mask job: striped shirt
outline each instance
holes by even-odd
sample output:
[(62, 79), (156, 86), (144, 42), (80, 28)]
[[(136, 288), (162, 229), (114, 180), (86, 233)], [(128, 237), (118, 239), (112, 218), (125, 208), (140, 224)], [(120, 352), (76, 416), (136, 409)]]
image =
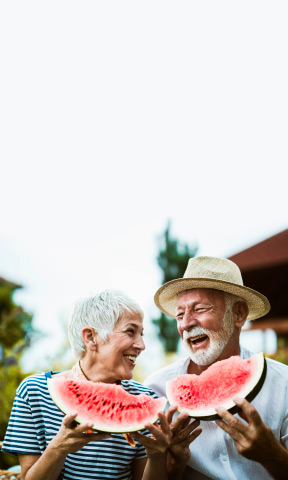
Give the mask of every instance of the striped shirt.
[[(13, 454), (41, 455), (45, 450), (48, 444), (57, 433), (61, 425), (64, 415), (54, 403), (49, 393), (47, 385), (47, 377), (51, 376), (51, 372), (28, 376), (20, 385), (17, 390), (6, 434), (4, 439), (2, 451)], [(136, 447), (130, 446), (122, 434), (111, 434), (110, 438), (97, 441), (91, 441), (80, 450), (75, 453), (68, 454), (58, 480), (90, 480), (111, 479), (132, 480), (132, 467), (133, 461), (147, 456), (144, 446), (136, 441)], [(156, 394), (150, 389), (132, 380), (125, 380), (121, 382), (123, 388), (129, 393), (137, 395), (144, 393), (157, 398)], [(141, 430), (143, 434), (150, 435), (147, 430)]]

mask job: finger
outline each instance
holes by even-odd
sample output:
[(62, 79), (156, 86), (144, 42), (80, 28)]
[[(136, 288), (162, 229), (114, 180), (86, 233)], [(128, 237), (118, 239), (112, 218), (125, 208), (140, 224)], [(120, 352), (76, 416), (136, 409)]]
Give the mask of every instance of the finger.
[(222, 420), (216, 419), (215, 422), (220, 428), (230, 435), (233, 440), (238, 441), (239, 439), (239, 433), (236, 429), (232, 427), (227, 423)]
[(145, 427), (151, 434), (152, 438), (148, 437), (149, 438), (155, 443), (155, 442), (159, 442), (159, 444), (167, 444), (167, 446), (171, 443), (172, 433), (168, 423), (167, 422), (168, 427), (168, 431), (164, 431), (165, 429), (164, 430), (158, 426), (157, 426), (153, 424), (149, 423), (145, 425)]
[[(192, 433), (181, 442), (180, 442), (177, 444), (183, 446), (183, 448), (187, 447), (201, 434), (202, 430), (201, 428), (194, 430)], [(172, 445), (172, 442), (171, 443)]]
[[(196, 419), (193, 421), (191, 421), (191, 417), (185, 417), (181, 418), (177, 423), (177, 419), (181, 417), (179, 416), (173, 424), (171, 428), (173, 432), (173, 434), (182, 434), (182, 432), (184, 436), (191, 433), (192, 431), (200, 425), (200, 421)], [(187, 414), (182, 414), (185, 415)]]
[(166, 414), (168, 423), (171, 424), (174, 413), (177, 411), (177, 405), (172, 405), (174, 406), (170, 406)]
[(242, 419), (248, 423), (249, 423), (249, 420), (245, 414), (241, 409), (240, 411), (239, 409), (238, 414)]
[(217, 412), (218, 416), (222, 418), (225, 422), (234, 426), (238, 425), (236, 424), (238, 423), (242, 425), (244, 424), (241, 422), (233, 415), (228, 411), (226, 410), (221, 406), (218, 407), (216, 407), (215, 410)]
[(191, 417), (186, 413), (181, 413), (175, 420), (171, 425), (171, 430), (172, 428), (173, 433), (175, 433), (180, 430), (184, 428), (190, 423), (191, 419)]
[(248, 423), (252, 423), (256, 426), (258, 426), (262, 424), (262, 420), (259, 414), (255, 408), (245, 399), (240, 397), (235, 397), (233, 400), (236, 405), (240, 407), (242, 411), (246, 418), (244, 418)]
[(194, 430), (189, 436), (187, 440), (187, 446), (195, 440), (202, 432), (202, 428), (197, 428), (199, 429)]
[(74, 428), (78, 425), (77, 424), (75, 421), (76, 416), (77, 418), (78, 412), (73, 412), (71, 413), (66, 415), (63, 419), (62, 423), (65, 427), (70, 428)]
[(238, 443), (244, 438), (247, 436), (247, 429), (248, 427), (246, 426), (241, 422), (235, 418), (234, 419), (234, 420), (227, 423), (227, 422), (220, 419), (215, 420), (215, 423), (223, 430), (230, 435), (233, 440)]
[(163, 432), (163, 433), (167, 434), (172, 433), (166, 416), (163, 412), (159, 412), (158, 415), (160, 421), (160, 425)]
[(159, 439), (163, 438), (163, 434), (162, 430), (157, 427), (156, 425), (149, 423), (147, 424), (145, 424), (145, 428), (152, 434), (154, 438), (159, 440)]
[(151, 446), (151, 437), (147, 437), (146, 435), (141, 434), (138, 432), (134, 432), (129, 434), (131, 435), (131, 436), (143, 445), (145, 446), (143, 447), (147, 447)]
[(76, 428), (75, 426), (75, 432), (80, 434), (81, 433), (86, 433), (87, 431), (87, 434), (92, 433), (93, 435), (93, 429), (92, 431), (93, 423), (89, 422), (85, 422), (85, 423), (78, 424)]
[(188, 445), (194, 440), (194, 435), (193, 437), (194, 432), (199, 432), (197, 436), (201, 433), (202, 429), (201, 428), (196, 430), (195, 430), (199, 425), (200, 424), (199, 420), (195, 420), (186, 428), (182, 431), (173, 436), (171, 444), (175, 445), (179, 444)]

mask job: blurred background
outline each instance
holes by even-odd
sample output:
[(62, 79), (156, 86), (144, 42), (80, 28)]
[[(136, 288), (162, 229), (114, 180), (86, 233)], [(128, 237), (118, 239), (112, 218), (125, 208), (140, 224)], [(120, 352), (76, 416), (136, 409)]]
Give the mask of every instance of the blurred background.
[(154, 293), (164, 281), (183, 275), (189, 257), (196, 255), (222, 256), (233, 259), (241, 268), (245, 284), (268, 296), (273, 308), (267, 317), (246, 327), (242, 334), (242, 345), (287, 363), (288, 311), (287, 279), (288, 261), (287, 172), (288, 83), (287, 48), (287, 1), (193, 2), (147, 1), (143, 3), (128, 1), (77, 2), (69, 0), (44, 2), (2, 2), (0, 8), (1, 73), (0, 144), (1, 215), (0, 222), (0, 441), (4, 435), (16, 387), (24, 376), (38, 371), (68, 368), (73, 361), (67, 341), (66, 326), (70, 308), (76, 298), (109, 288), (122, 290), (139, 302), (145, 313), (145, 350), (136, 366), (135, 377), (140, 381), (153, 370), (184, 354), (177, 340), (174, 323), (160, 314), (153, 302)]

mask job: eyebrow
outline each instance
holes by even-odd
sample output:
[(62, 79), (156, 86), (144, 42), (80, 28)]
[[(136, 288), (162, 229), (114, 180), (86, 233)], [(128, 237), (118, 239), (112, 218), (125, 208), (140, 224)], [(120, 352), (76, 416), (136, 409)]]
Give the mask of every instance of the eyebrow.
[(191, 301), (193, 302), (189, 303), (185, 306), (180, 305), (176, 307), (176, 312), (178, 312), (180, 310), (185, 310), (186, 307), (195, 307), (199, 305), (202, 305), (206, 307), (212, 305), (211, 302), (199, 301)]
[[(128, 325), (135, 327), (133, 328), (140, 329), (138, 324), (136, 324), (132, 322), (128, 322), (127, 326)], [(143, 334), (144, 331), (144, 326), (141, 331), (142, 331)]]

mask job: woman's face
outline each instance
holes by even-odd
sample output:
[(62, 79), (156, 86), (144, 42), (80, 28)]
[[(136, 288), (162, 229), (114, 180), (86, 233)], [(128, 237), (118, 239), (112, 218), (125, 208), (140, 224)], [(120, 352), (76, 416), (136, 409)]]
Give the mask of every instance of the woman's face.
[(131, 379), (138, 355), (146, 348), (142, 337), (143, 333), (143, 321), (139, 313), (131, 312), (126, 312), (116, 324), (112, 333), (109, 337), (107, 343), (98, 343), (97, 348), (97, 367), (103, 376), (102, 381), (112, 383), (120, 380)]

